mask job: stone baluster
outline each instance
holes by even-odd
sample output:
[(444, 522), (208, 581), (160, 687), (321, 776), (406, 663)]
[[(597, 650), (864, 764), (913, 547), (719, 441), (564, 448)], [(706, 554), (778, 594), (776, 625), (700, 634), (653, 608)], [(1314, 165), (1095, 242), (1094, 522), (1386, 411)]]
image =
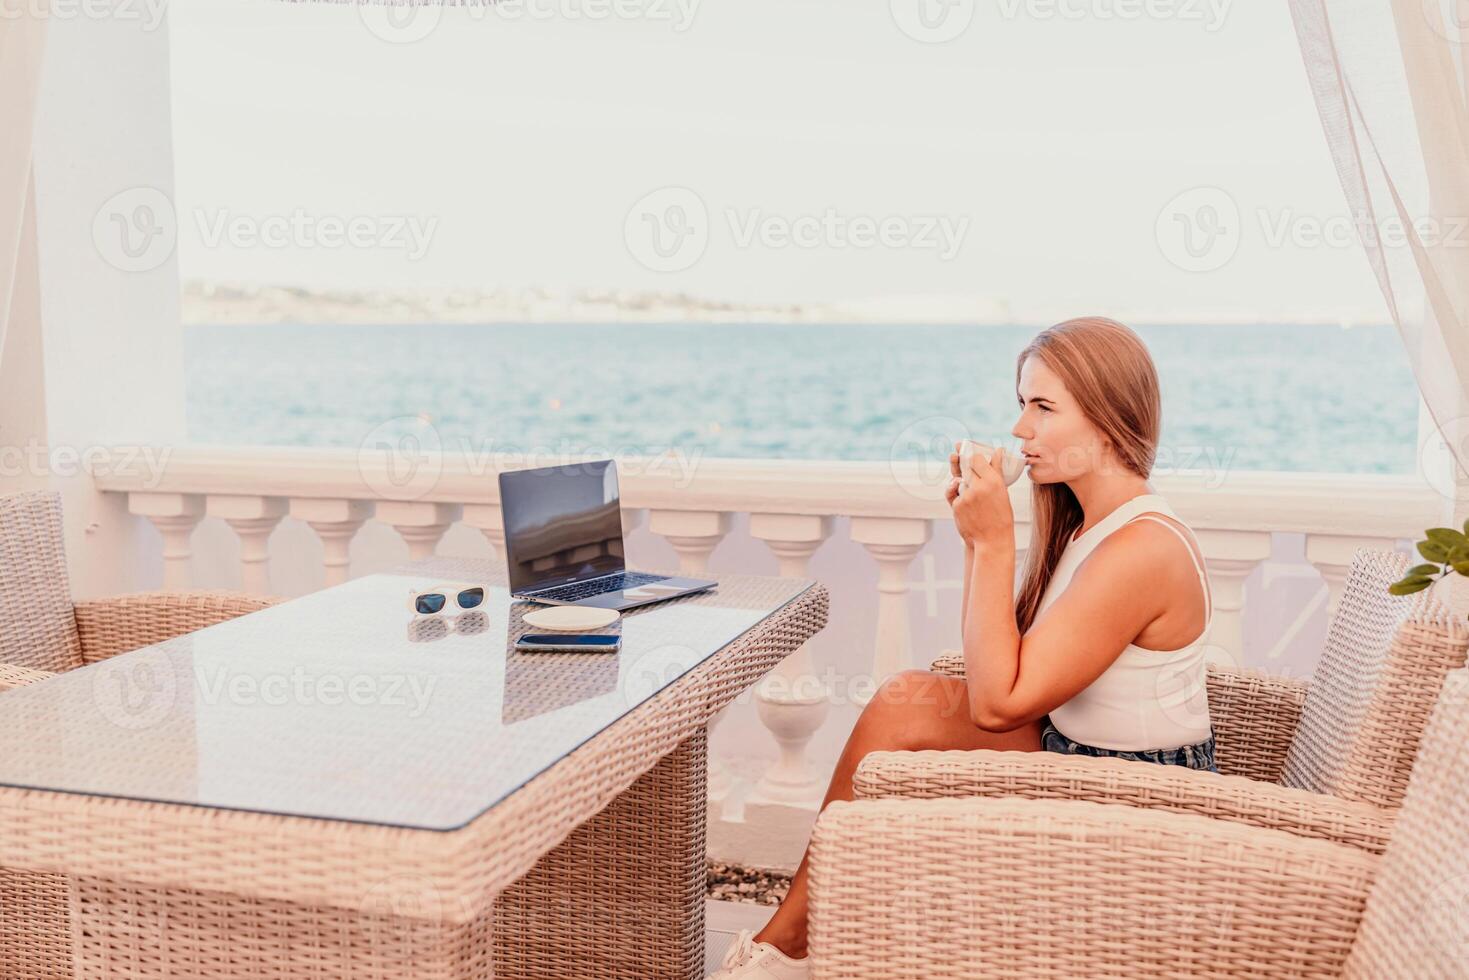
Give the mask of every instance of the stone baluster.
[(288, 504), (284, 498), (250, 495), (211, 494), (207, 498), (206, 515), (223, 519), (236, 534), (240, 542), (241, 579), (243, 591), (254, 594), (268, 594), (270, 590), (269, 579), (269, 538), (287, 512)]
[(865, 548), (878, 564), (878, 602), (871, 684), (852, 685), (852, 700), (864, 706), (885, 679), (911, 666), (911, 635), (908, 605), (908, 570), (914, 558), (930, 539), (932, 528), (931, 520), (916, 518), (852, 517), (851, 522), (851, 537)]
[(162, 589), (170, 591), (188, 590), (192, 581), (192, 556), (191, 539), (194, 529), (205, 514), (204, 497), (194, 494), (130, 492), (128, 496), (128, 509), (131, 514), (147, 518), (160, 532), (163, 543), (162, 554), (163, 564)]
[[(682, 511), (649, 508), (649, 531), (665, 538), (679, 555), (679, 572), (685, 575), (700, 576), (706, 572), (710, 555), (731, 528), (731, 514), (715, 511)], [(707, 784), (711, 819), (717, 819), (723, 812), (725, 802), (733, 786), (733, 780), (727, 767), (711, 752), (709, 756)], [(729, 705), (711, 716), (707, 729), (711, 745), (717, 726), (726, 718)], [(627, 515), (624, 511), (625, 532)]]
[(422, 501), (383, 500), (378, 502), (376, 508), (376, 519), (393, 527), (408, 545), (410, 561), (432, 557), (439, 542), (450, 526), (459, 518), (462, 508), (460, 504)]
[(490, 546), (493, 560), (505, 561), (505, 534), (502, 509), (499, 503), (491, 504), (466, 504), (463, 509), (462, 520), (468, 526), (478, 529), (483, 535)]
[(669, 542), (679, 557), (679, 567), (681, 574), (693, 576), (703, 575), (707, 570), (709, 557), (730, 529), (731, 515), (726, 512), (712, 511), (690, 511), (650, 509), (649, 529)]
[[(807, 763), (807, 745), (830, 711), (828, 690), (815, 674), (808, 643), (803, 643), (762, 680), (755, 692), (758, 716), (777, 742), (780, 750), (779, 760), (768, 768), (745, 802), (746, 810), (764, 805), (796, 806), (816, 813), (824, 796), (825, 782)], [(767, 513), (750, 514), (750, 535), (765, 542), (777, 559), (780, 577), (808, 578), (809, 559), (831, 534), (834, 519), (827, 516)]]
[[(1397, 541), (1387, 538), (1364, 537), (1330, 534), (1307, 533), (1305, 544), (1305, 556), (1321, 575), (1328, 589), (1327, 616), (1334, 617), (1355, 552), (1362, 548), (1389, 551), (1394, 550)], [(1423, 561), (1415, 555), (1413, 563)]]
[(1208, 641), (1212, 658), (1236, 664), (1243, 662), (1243, 611), (1246, 599), (1244, 583), (1259, 564), (1271, 555), (1271, 534), (1265, 531), (1240, 531), (1213, 529), (1195, 530), (1195, 537), (1203, 553), (1209, 576), (1213, 608), (1213, 618)]
[(346, 582), (350, 577), (350, 545), (357, 532), (374, 513), (374, 502), (360, 500), (320, 498), (295, 498), (289, 504), (289, 514), (292, 518), (306, 522), (318, 536), (323, 546), (324, 586), (329, 587)]

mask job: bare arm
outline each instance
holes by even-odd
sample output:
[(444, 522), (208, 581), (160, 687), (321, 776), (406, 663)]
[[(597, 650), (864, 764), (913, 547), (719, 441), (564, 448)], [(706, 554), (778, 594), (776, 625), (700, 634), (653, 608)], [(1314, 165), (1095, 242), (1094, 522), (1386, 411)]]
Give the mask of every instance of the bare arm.
[[(961, 644), (964, 637), (964, 629), (969, 607), (970, 588), (974, 558), (974, 546), (972, 541), (966, 539), (963, 569), (963, 597), (961, 607)], [(946, 493), (947, 500), (951, 509), (958, 494), (958, 484), (960, 477), (960, 457), (958, 451), (959, 443), (956, 443), (955, 452), (950, 456), (951, 476)]]
[(964, 649), (971, 715), (978, 726), (1004, 732), (1038, 719), (1091, 684), (1149, 624), (1166, 610), (1169, 592), (1169, 543), (1154, 531), (1169, 534), (1163, 527), (1133, 526), (1111, 534), (1080, 566), (1070, 584), (1022, 638), (1016, 624), (1012, 591), (1015, 563), (1014, 541), (989, 540), (976, 549), (972, 564), (974, 585), (965, 607)]

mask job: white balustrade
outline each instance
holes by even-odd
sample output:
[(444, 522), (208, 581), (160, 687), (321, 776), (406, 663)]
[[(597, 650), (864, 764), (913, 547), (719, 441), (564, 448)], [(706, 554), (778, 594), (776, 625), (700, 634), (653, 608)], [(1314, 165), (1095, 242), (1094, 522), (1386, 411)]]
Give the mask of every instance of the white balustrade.
[[(649, 531), (665, 538), (679, 556), (679, 570), (682, 575), (699, 576), (707, 573), (709, 557), (731, 528), (731, 515), (725, 512), (668, 510), (659, 508), (649, 511)], [(733, 779), (727, 767), (711, 753), (708, 762), (707, 790), (711, 819), (723, 814), (724, 805), (733, 787)], [(712, 741), (719, 724), (728, 717), (729, 705), (713, 715), (707, 725), (708, 738)]]
[(433, 556), (439, 542), (448, 529), (458, 518), (462, 509), (461, 505), (441, 502), (385, 500), (378, 503), (376, 513), (378, 521), (391, 525), (408, 545), (410, 560), (417, 560)]
[(879, 566), (877, 618), (875, 630), (875, 648), (870, 685), (852, 685), (853, 700), (866, 703), (885, 679), (912, 665), (911, 644), (908, 604), (908, 569), (914, 558), (930, 539), (932, 529), (931, 521), (904, 518), (854, 517), (851, 522), (851, 537), (868, 551)]
[(159, 530), (163, 541), (162, 556), (163, 565), (162, 586), (164, 590), (175, 591), (189, 589), (192, 579), (192, 553), (191, 538), (195, 528), (204, 515), (204, 499), (195, 494), (144, 492), (133, 492), (128, 495), (129, 513), (146, 518)]
[[(781, 752), (778, 761), (769, 767), (746, 801), (746, 808), (769, 804), (792, 805), (816, 809), (823, 798), (826, 778), (812, 769), (807, 759), (807, 745), (827, 717), (830, 707), (828, 690), (815, 674), (808, 641), (782, 661), (756, 688), (757, 711), (762, 722), (775, 738)], [(777, 558), (778, 574), (784, 577), (808, 578), (810, 559), (832, 532), (833, 520), (830, 516), (758, 513), (750, 514), (750, 536), (764, 541)]]
[(289, 514), (292, 518), (306, 522), (321, 540), (323, 547), (324, 584), (328, 587), (346, 582), (350, 576), (350, 545), (357, 532), (374, 512), (373, 501), (320, 498), (296, 498), (289, 503)]
[(1245, 600), (1245, 582), (1259, 564), (1271, 555), (1271, 535), (1267, 532), (1222, 530), (1195, 528), (1195, 536), (1203, 553), (1209, 576), (1212, 601), (1212, 622), (1208, 642), (1216, 659), (1237, 663), (1243, 661), (1243, 612)]
[(288, 510), (288, 502), (282, 498), (250, 495), (210, 494), (206, 502), (206, 515), (223, 519), (236, 534), (240, 542), (241, 588), (246, 592), (259, 595), (269, 594), (269, 554), (268, 540)]
[(707, 570), (709, 557), (731, 527), (731, 514), (726, 512), (698, 510), (672, 510), (659, 508), (651, 510), (648, 529), (669, 542), (679, 557), (679, 567), (682, 574), (692, 576), (703, 575)]
[(466, 525), (480, 530), (491, 547), (493, 557), (504, 561), (505, 532), (502, 512), (498, 503), (492, 504), (464, 504), (462, 519)]

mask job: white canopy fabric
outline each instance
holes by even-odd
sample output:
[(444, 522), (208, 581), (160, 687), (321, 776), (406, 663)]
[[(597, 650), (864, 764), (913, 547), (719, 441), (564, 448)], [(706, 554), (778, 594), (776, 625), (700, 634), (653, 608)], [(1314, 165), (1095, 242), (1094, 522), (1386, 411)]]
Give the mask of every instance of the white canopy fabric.
[[(1469, 44), (1469, 0), (1289, 0), (1307, 72), (1330, 149), (1366, 253), (1405, 344), (1420, 391), (1447, 447), (1460, 468), (1458, 497), (1462, 497), (1469, 466), (1469, 279), (1469, 84), (1464, 72)], [(1469, 501), (1457, 500), (1460, 513)]]
[(15, 285), (16, 269), (30, 186), (34, 122), (46, 23), (45, 8), (33, 2), (18, 5), (9, 16), (0, 19), (0, 130), (4, 135), (0, 140), (0, 356), (3, 356)]

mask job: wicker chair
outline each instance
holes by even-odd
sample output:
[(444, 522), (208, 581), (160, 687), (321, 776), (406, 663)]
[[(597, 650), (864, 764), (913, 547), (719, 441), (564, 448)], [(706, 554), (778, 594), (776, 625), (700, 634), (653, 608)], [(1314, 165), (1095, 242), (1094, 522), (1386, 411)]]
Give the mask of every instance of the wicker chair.
[[(37, 491), (0, 497), (0, 692), (276, 604), (280, 599), (222, 591), (156, 592), (72, 603), (63, 548), (61, 501), (55, 492)], [(0, 979), (67, 980), (73, 976), (69, 914), (70, 888), (65, 876), (0, 869), (0, 908), (25, 909), (24, 920), (0, 914)], [(0, 712), (6, 708), (0, 693)]]
[(1201, 816), (1076, 799), (857, 800), (833, 802), (817, 820), (811, 851), (810, 940), (812, 975), (816, 980), (1122, 977), (1469, 977), (1469, 949), (1464, 918), (1469, 902), (1469, 671), (1452, 671), (1423, 737), (1423, 747), (1384, 853)]
[[(1393, 597), (1386, 586), (1402, 576), (1408, 562), (1402, 554), (1362, 550), (1356, 553), (1318, 665), (1310, 685), (1245, 669), (1210, 666), (1208, 695), (1222, 775), (1118, 760), (1043, 753), (977, 751), (874, 752), (865, 757), (854, 776), (854, 792), (860, 798), (990, 796), (1082, 799), (1188, 812), (1352, 844), (1378, 854), (1386, 845), (1391, 811), (1400, 805), (1426, 720), (1448, 672), (1465, 665), (1469, 630), (1431, 596)], [(934, 669), (963, 675), (963, 659), (941, 658)]]
[(32, 491), (0, 497), (0, 692), (273, 605), (280, 599), (226, 591), (155, 592), (73, 603), (70, 596), (63, 542), (60, 495), (50, 491)]

